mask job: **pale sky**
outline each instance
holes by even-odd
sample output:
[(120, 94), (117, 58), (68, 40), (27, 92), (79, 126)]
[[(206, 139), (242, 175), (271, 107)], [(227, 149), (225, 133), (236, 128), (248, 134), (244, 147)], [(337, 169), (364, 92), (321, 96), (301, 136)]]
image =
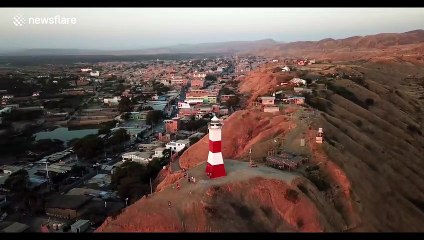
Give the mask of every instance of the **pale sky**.
[[(0, 50), (30, 48), (66, 48), (118, 50), (158, 47), (180, 44), (248, 40), (257, 40), (271, 38), (277, 41), (287, 42), (305, 40), (319, 40), (325, 38), (343, 38), (358, 35), (365, 35), (386, 32), (402, 32), (419, 29), (424, 29), (424, 8), (247, 8), (112, 8), (0, 8)], [(30, 17), (74, 17), (77, 21), (75, 25), (24, 25), (20, 27), (14, 25), (12, 17), (20, 15), (26, 19)]]

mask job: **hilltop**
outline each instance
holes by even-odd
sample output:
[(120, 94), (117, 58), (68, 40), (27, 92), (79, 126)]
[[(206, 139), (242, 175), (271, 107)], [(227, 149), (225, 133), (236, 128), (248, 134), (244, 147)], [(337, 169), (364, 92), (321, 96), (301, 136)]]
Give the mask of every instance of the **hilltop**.
[(317, 58), (321, 60), (332, 61), (339, 60), (343, 61), (364, 60), (385, 61), (389, 60), (404, 61), (410, 61), (423, 63), (424, 47), (424, 30), (421, 29), (402, 33), (383, 33), (374, 35), (360, 36), (355, 36), (343, 39), (333, 39), (329, 38), (318, 41), (303, 41), (279, 44), (274, 46), (245, 52), (246, 53), (268, 56), (302, 57)]

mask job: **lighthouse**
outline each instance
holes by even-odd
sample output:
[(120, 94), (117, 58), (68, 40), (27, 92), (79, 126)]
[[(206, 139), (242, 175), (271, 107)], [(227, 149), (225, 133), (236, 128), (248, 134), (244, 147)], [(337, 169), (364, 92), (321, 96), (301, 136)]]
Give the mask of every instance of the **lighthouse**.
[(225, 166), (224, 165), (221, 148), (222, 144), (221, 143), (221, 139), (222, 125), (219, 119), (215, 115), (211, 120), (208, 127), (209, 131), (209, 151), (207, 163), (206, 170), (207, 175), (211, 178), (215, 178), (219, 177), (226, 176)]

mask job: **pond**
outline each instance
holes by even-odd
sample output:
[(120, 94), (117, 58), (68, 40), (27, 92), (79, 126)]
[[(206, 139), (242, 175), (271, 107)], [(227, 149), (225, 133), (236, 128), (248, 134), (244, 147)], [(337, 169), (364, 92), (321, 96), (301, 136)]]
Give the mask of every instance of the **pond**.
[(35, 133), (35, 140), (46, 139), (58, 139), (64, 141), (62, 142), (67, 142), (73, 139), (78, 138), (82, 138), (88, 135), (92, 134), (96, 134), (98, 133), (98, 129), (85, 129), (71, 130), (65, 127), (60, 127), (58, 128), (57, 128), (52, 131), (41, 131), (37, 133)]

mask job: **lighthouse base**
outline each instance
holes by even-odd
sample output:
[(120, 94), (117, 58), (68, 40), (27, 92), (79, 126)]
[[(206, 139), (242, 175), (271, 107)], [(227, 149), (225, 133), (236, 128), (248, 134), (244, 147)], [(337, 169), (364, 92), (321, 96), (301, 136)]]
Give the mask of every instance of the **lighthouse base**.
[(207, 163), (206, 170), (206, 172), (210, 178), (215, 178), (219, 177), (226, 176), (226, 173), (224, 164), (214, 165), (209, 164), (211, 163)]

